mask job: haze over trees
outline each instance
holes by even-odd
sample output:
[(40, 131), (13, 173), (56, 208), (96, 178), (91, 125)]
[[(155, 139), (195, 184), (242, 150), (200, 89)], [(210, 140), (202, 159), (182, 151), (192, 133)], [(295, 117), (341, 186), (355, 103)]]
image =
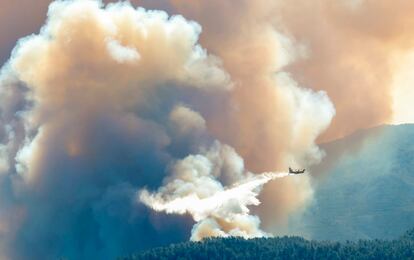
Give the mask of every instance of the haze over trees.
[(311, 241), (298, 237), (259, 238), (246, 240), (242, 238), (225, 238), (207, 239), (202, 242), (189, 242), (157, 248), (153, 249), (127, 257), (119, 258), (120, 260), (179, 259), (410, 259), (414, 258), (414, 229), (411, 229), (398, 239), (392, 240), (365, 240), (340, 242), (324, 241)]
[(322, 148), (326, 151), (326, 156), (322, 163), (311, 169), (316, 184), (313, 202), (300, 218), (290, 219), (290, 235), (299, 235), (310, 239), (329, 240), (386, 239), (393, 239), (413, 227), (414, 219), (414, 177), (413, 173), (414, 165), (414, 124), (393, 126), (383, 126), (359, 131), (352, 135), (329, 143), (323, 144)]

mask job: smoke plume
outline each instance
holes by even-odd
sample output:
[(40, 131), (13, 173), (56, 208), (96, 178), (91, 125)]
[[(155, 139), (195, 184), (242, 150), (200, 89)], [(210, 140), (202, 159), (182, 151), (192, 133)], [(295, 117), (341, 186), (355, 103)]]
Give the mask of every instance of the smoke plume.
[[(194, 142), (208, 142), (210, 137), (196, 136), (197, 131), (205, 127), (202, 116), (191, 109), (215, 104), (215, 98), (229, 91), (232, 86), (228, 75), (221, 67), (219, 59), (209, 55), (197, 42), (200, 26), (179, 16), (170, 17), (164, 12), (132, 8), (127, 2), (105, 6), (97, 1), (56, 1), (49, 6), (48, 20), (40, 33), (20, 40), (9, 62), (1, 70), (1, 183), (2, 201), (0, 209), (2, 254), (7, 258), (13, 259), (66, 257), (111, 259), (154, 243), (182, 240), (188, 235), (179, 230), (185, 230), (186, 222), (178, 223), (175, 230), (156, 223), (158, 216), (152, 216), (144, 206), (136, 204), (135, 193), (140, 186), (157, 187), (163, 178), (168, 164), (176, 156), (192, 152), (195, 148), (184, 138), (193, 136)], [(155, 242), (147, 241), (146, 236), (153, 237)], [(157, 240), (156, 236), (166, 237)]]
[[(196, 224), (192, 229), (191, 239), (199, 240), (205, 237), (237, 235), (248, 237), (270, 235), (260, 227), (260, 219), (247, 207), (260, 205), (258, 195), (264, 184), (280, 176), (276, 174), (255, 175), (246, 169), (274, 171), (290, 163), (304, 165), (320, 160), (322, 154), (313, 141), (329, 124), (334, 112), (333, 107), (325, 93), (300, 88), (287, 73), (272, 74), (270, 68), (280, 67), (275, 59), (274, 67), (258, 63), (258, 70), (248, 71), (242, 65), (239, 70), (224, 68), (221, 57), (209, 54), (197, 41), (202, 30), (200, 25), (179, 15), (169, 17), (165, 12), (134, 8), (128, 3), (104, 4), (98, 1), (55, 1), (49, 7), (48, 18), (40, 33), (21, 39), (13, 51), (10, 60), (2, 67), (0, 80), (1, 116), (0, 140), (1, 170), (0, 244), (3, 258), (13, 259), (66, 257), (80, 259), (96, 258), (109, 259), (152, 245), (184, 240), (193, 222), (187, 218), (176, 218), (151, 211), (191, 215)], [(266, 29), (265, 35), (275, 43), (281, 36)], [(312, 191), (308, 180), (297, 182), (305, 191)], [(248, 158), (247, 168), (239, 152)], [(234, 67), (242, 57), (234, 57)], [(191, 204), (195, 202), (202, 207), (196, 209)], [(279, 202), (264, 200), (271, 205)], [(275, 159), (269, 160), (272, 152)]]
[[(411, 103), (393, 99), (393, 77), (407, 52), (413, 47), (413, 34), (406, 28), (411, 28), (414, 21), (409, 13), (414, 4), (404, 0), (391, 2), (386, 0), (375, 1), (367, 0), (358, 1), (328, 0), (304, 1), (269, 1), (265, 0), (251, 1), (189, 1), (172, 0), (169, 8), (199, 22), (204, 27), (200, 42), (209, 50), (222, 58), (224, 66), (238, 86), (231, 95), (240, 103), (241, 115), (216, 124), (220, 126), (228, 122), (226, 129), (233, 128), (231, 136), (220, 127), (212, 129), (219, 136), (238, 151), (244, 159), (248, 168), (257, 171), (283, 170), (289, 164), (294, 164), (289, 157), (300, 158), (311, 142), (302, 139), (299, 143), (295, 141), (302, 138), (294, 136), (296, 132), (304, 138), (315, 136), (306, 131), (314, 130), (317, 135), (323, 132), (324, 124), (304, 128), (288, 121), (296, 116), (288, 114), (298, 109), (286, 109), (286, 92), (275, 90), (269, 76), (283, 70), (301, 86), (318, 91), (325, 90), (335, 106), (336, 114), (328, 130), (318, 137), (318, 142), (324, 142), (342, 137), (360, 129), (391, 122), (393, 114), (393, 103), (398, 101), (399, 107), (406, 110), (403, 114), (410, 113)], [(264, 201), (279, 201), (275, 207), (259, 207), (259, 212), (268, 229), (278, 220), (286, 219), (287, 214), (302, 206), (307, 197), (307, 181), (304, 177), (302, 186), (291, 179), (287, 178), (266, 186), (261, 196)], [(304, 118), (296, 121), (309, 126)], [(307, 109), (308, 114), (316, 114), (320, 112)], [(285, 194), (295, 194), (293, 199)]]
[[(190, 214), (197, 223), (193, 228), (191, 240), (199, 240), (211, 236), (241, 236), (248, 238), (268, 235), (259, 228), (260, 221), (257, 216), (252, 216), (248, 207), (252, 205), (257, 206), (260, 202), (257, 197), (264, 184), (274, 179), (288, 176), (288, 173), (266, 173), (258, 175), (247, 172), (244, 168), (243, 161), (232, 148), (216, 143), (213, 148), (204, 155), (191, 155), (178, 162), (173, 166), (172, 173), (166, 181), (165, 185), (160, 188), (156, 194), (150, 194), (146, 189), (140, 193), (139, 198), (142, 202), (157, 211), (164, 211), (170, 214)], [(223, 186), (227, 183), (233, 186)]]
[[(405, 0), (391, 2), (386, 0), (374, 1), (369, 0), (355, 1), (324, 1), (313, 2), (295, 1), (287, 3), (279, 2), (277, 15), (280, 20), (280, 27), (300, 42), (305, 42), (309, 52), (308, 58), (299, 60), (291, 65), (288, 69), (299, 83), (316, 90), (322, 89), (326, 91), (335, 105), (337, 113), (327, 133), (322, 137), (322, 141), (330, 140), (345, 136), (361, 128), (367, 128), (390, 122), (393, 114), (392, 108), (393, 78), (401, 58), (413, 45), (413, 34), (405, 28), (412, 28), (414, 21), (407, 11), (413, 8), (413, 3)], [(306, 26), (311, 23), (315, 26)]]
[[(312, 198), (312, 181), (310, 175), (290, 176), (282, 172), (289, 167), (307, 167), (319, 163), (324, 154), (315, 141), (339, 138), (357, 129), (387, 122), (391, 115), (391, 84), (395, 59), (412, 45), (412, 37), (403, 28), (411, 28), (410, 12), (412, 5), (402, 0), (391, 4), (386, 1), (312, 1), (198, 1), (167, 0), (134, 1), (138, 8), (127, 2), (107, 4), (97, 0), (54, 1), (49, 8), (46, 22), (38, 33), (20, 39), (0, 73), (0, 257), (6, 259), (48, 258), (109, 259), (147, 247), (188, 239), (198, 240), (211, 236), (242, 236), (246, 238), (276, 234), (279, 226)], [(164, 9), (150, 10), (143, 7)], [(41, 20), (37, 15), (32, 21)]]

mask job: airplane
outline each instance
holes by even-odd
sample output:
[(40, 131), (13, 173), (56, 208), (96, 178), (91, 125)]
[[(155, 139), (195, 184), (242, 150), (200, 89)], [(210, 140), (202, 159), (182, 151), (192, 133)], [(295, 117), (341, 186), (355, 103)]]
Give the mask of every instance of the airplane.
[(305, 169), (299, 170), (293, 170), (293, 169), (289, 167), (289, 174), (303, 174), (305, 171)]

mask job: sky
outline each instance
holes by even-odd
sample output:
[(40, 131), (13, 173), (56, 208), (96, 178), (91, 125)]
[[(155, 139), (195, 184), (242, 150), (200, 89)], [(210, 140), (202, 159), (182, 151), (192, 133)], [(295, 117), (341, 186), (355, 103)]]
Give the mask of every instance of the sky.
[(414, 52), (409, 52), (402, 60), (400, 67), (396, 70), (393, 81), (394, 90), (393, 97), (394, 102), (393, 107), (394, 115), (393, 113), (392, 123), (396, 124), (413, 123), (414, 121), (414, 114), (412, 111), (413, 106), (412, 102), (414, 99), (414, 89), (413, 84), (414, 80), (413, 76), (414, 60)]
[[(47, 17), (47, 9), (51, 0), (40, 0), (35, 2), (27, 0), (21, 0), (17, 1), (2, 1), (0, 4), (0, 37), (1, 41), (0, 50), (0, 63), (4, 64), (10, 56), (17, 40), (33, 33), (37, 33)], [(414, 95), (411, 90), (410, 83), (413, 79), (409, 76), (412, 66), (412, 55), (408, 49), (398, 60), (397, 64), (393, 64), (393, 90), (391, 96), (393, 104), (391, 107), (392, 111), (392, 116), (382, 122), (376, 124), (387, 123), (393, 123), (397, 124), (401, 123), (414, 122), (413, 116), (410, 112), (410, 102), (414, 97)], [(152, 9), (161, 9), (169, 11), (171, 13), (180, 13), (172, 7), (172, 4), (165, 0), (157, 0), (153, 1), (143, 0), (135, 0), (130, 2), (135, 6), (142, 6)], [(398, 1), (395, 5), (390, 7), (389, 18), (393, 10), (400, 11), (406, 3)], [(354, 9), (358, 9), (358, 5), (361, 5), (360, 1), (354, 1), (351, 5)], [(386, 2), (382, 1), (377, 5), (379, 9), (385, 9)], [(373, 1), (365, 1), (367, 6)], [(372, 13), (376, 11), (374, 6)], [(181, 1), (175, 1), (177, 4)], [(403, 24), (403, 28), (407, 27)], [(402, 31), (401, 35), (405, 35)]]
[(96, 0), (42, 1), (0, 1), (0, 126), (0, 259), (14, 259), (67, 257), (71, 259), (109, 259), (145, 248), (187, 240), (198, 240), (213, 236), (241, 236), (247, 238), (278, 235), (286, 226), (291, 216), (300, 215), (312, 200), (318, 172), (294, 177), (286, 173), (287, 167), (306, 168), (319, 164), (326, 154), (317, 144), (341, 138), (361, 129), (392, 123), (412, 123), (414, 119), (412, 112), (414, 55), (412, 50), (414, 34), (409, 30), (414, 24), (410, 11), (414, 5), (406, 1), (367, 0), (355, 1), (336, 0), (290, 1), (246, 0), (212, 1), (153, 0), (105, 3)]

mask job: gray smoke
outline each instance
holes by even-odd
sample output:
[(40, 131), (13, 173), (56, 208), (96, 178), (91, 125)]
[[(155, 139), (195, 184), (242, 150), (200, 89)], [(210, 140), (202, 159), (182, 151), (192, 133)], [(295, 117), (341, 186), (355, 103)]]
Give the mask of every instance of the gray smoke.
[[(269, 28), (263, 31), (264, 38), (275, 44), (272, 53), (282, 53), (283, 58), (274, 57), (257, 70), (241, 62), (236, 56), (230, 68), (222, 63), (232, 58), (211, 55), (198, 42), (202, 29), (200, 25), (179, 15), (169, 17), (165, 12), (133, 8), (128, 2), (105, 5), (95, 0), (54, 1), (49, 8), (47, 21), (39, 33), (20, 40), (6, 65), (0, 71), (0, 257), (6, 259), (39, 259), (65, 257), (76, 259), (110, 259), (150, 246), (191, 238), (197, 240), (210, 236), (239, 235), (245, 237), (272, 235), (260, 226), (260, 218), (251, 212), (250, 206), (260, 205), (261, 210), (285, 204), (277, 214), (285, 216), (308, 201), (312, 193), (309, 176), (277, 179), (287, 174), (271, 173), (290, 165), (308, 165), (319, 162), (324, 153), (315, 145), (315, 139), (328, 127), (335, 112), (325, 92), (316, 92), (300, 87), (282, 68), (296, 56), (294, 42)], [(294, 186), (302, 191), (293, 195), (289, 203), (269, 195), (261, 205), (259, 195), (263, 184), (283, 183), (285, 192)], [(206, 205), (202, 210), (187, 206), (194, 202)], [(185, 214), (179, 218), (158, 212)], [(276, 74), (268, 68), (276, 68)]]

